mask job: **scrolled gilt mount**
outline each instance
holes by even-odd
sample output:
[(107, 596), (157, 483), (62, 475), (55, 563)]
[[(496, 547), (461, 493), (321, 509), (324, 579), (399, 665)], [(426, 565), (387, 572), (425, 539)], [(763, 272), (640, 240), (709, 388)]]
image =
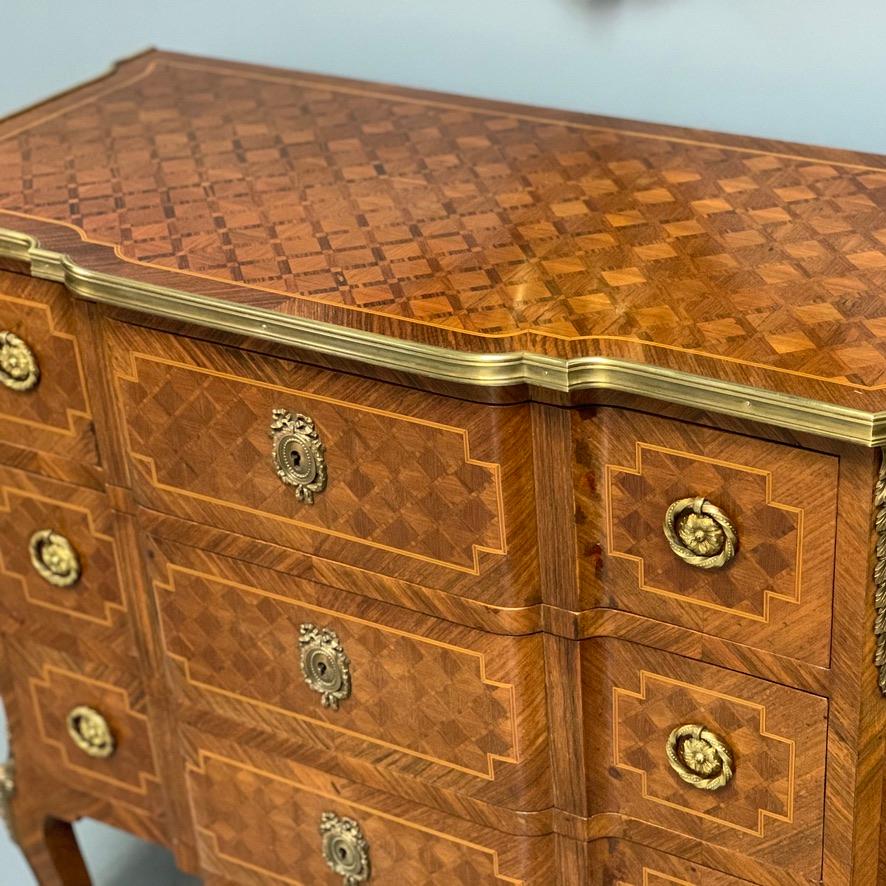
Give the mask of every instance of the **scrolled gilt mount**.
[(720, 789), (732, 780), (734, 773), (734, 762), (732, 753), (725, 741), (703, 726), (695, 724), (688, 724), (675, 728), (671, 733), (667, 742), (666, 751), (669, 764), (682, 780), (696, 788), (711, 791)]
[(679, 499), (670, 505), (664, 517), (663, 530), (672, 551), (689, 565), (704, 569), (722, 568), (734, 558), (738, 543), (737, 531), (725, 513), (703, 497)]
[(319, 829), (322, 837), (322, 852), (327, 865), (337, 874), (343, 878), (343, 886), (352, 886), (369, 881), (371, 873), (369, 846), (358, 823), (352, 819), (339, 816), (331, 812), (323, 812)]
[(301, 413), (292, 413), (284, 409), (275, 408), (269, 432), (273, 442), (272, 454), (276, 472), (281, 481), (295, 489), (298, 500), (313, 505), (315, 495), (323, 491), (327, 484), (327, 468), (325, 460), (325, 448), (312, 419)]
[(878, 684), (881, 694), (886, 698), (886, 447), (881, 452), (881, 463), (874, 496), (876, 541), (874, 575), (875, 593), (874, 600), (876, 615), (874, 627), (876, 646), (874, 661), (878, 675)]
[(323, 706), (337, 711), (341, 702), (350, 697), (351, 689), (350, 662), (337, 635), (329, 629), (317, 627), (309, 622), (300, 625), (299, 643), (301, 651), (301, 669), (306, 683), (314, 691), (320, 694)]
[(15, 764), (14, 759), (11, 755), (5, 764), (0, 765), (0, 818), (5, 824), (10, 837), (15, 841), (16, 837), (12, 812), (12, 801), (15, 795)]
[(34, 532), (29, 541), (29, 549), (31, 564), (40, 577), (53, 586), (65, 588), (75, 585), (81, 577), (81, 564), (77, 553), (69, 540), (62, 535), (50, 529), (45, 529)]
[(10, 331), (0, 331), (0, 381), (5, 387), (18, 392), (25, 392), (31, 390), (37, 386), (40, 376), (39, 366), (35, 355), (23, 340)]

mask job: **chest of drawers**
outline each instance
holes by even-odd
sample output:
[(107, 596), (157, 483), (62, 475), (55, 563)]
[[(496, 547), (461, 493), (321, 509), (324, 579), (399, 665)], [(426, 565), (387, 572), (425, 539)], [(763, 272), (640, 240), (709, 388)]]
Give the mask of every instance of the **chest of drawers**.
[(213, 884), (522, 884), (526, 886), (865, 886), (886, 881), (886, 841), (881, 840), (886, 712), (886, 433), (886, 159), (389, 88), (150, 51), (100, 79), (0, 123), (0, 657), (12, 752), (0, 784), (6, 823), (44, 886), (89, 884), (70, 823), (89, 815), (170, 847), (182, 868)]

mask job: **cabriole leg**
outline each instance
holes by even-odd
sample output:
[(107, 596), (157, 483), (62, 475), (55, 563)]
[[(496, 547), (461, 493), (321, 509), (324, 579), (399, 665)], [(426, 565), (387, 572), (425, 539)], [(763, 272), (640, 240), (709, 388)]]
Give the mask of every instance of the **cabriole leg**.
[(10, 834), (18, 844), (40, 886), (91, 886), (91, 882), (71, 824), (51, 816), (30, 804), (19, 783), (20, 777), (11, 758), (0, 770), (0, 804), (3, 816)]

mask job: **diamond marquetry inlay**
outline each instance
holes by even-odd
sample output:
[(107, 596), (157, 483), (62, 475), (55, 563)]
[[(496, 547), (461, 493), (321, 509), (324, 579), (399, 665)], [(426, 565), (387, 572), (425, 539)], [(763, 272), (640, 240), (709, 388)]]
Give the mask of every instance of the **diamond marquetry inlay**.
[[(636, 561), (639, 588), (650, 593), (678, 599), (686, 605), (713, 608), (746, 619), (768, 624), (771, 598), (797, 603), (800, 597), (803, 509), (772, 500), (772, 472), (637, 442), (635, 466), (606, 466), (606, 490), (609, 548), (610, 555)], [(694, 490), (726, 490), (739, 511), (729, 516), (738, 523), (739, 552), (728, 568), (706, 572), (696, 570), (689, 581), (685, 570), (675, 570), (675, 558), (661, 529), (666, 505), (685, 496), (695, 494)]]
[(140, 277), (169, 270), (168, 284), (189, 288), (232, 286), (232, 295), (284, 313), (324, 313), (321, 303), (354, 326), (382, 316), (408, 338), (431, 326), (442, 332), (515, 339), (511, 349), (557, 350), (563, 340), (594, 339), (630, 360), (634, 341), (658, 347), (657, 362), (680, 350), (712, 356), (730, 374), (738, 364), (868, 388), (886, 384), (886, 171), (861, 158), (796, 146), (779, 146), (529, 109), (488, 107), (443, 95), (429, 96), (151, 52), (132, 61), (76, 100), (62, 98), (0, 125), (0, 226), (27, 230), (33, 221), (64, 226), (65, 251), (96, 250)]
[[(765, 708), (757, 704), (643, 671), (639, 674), (639, 692), (617, 687), (613, 688), (614, 763), (618, 768), (639, 774), (643, 798), (704, 818), (709, 818), (762, 838), (767, 818), (793, 822), (795, 746), (792, 740), (767, 732)], [(694, 722), (704, 723), (724, 738), (736, 755), (736, 776), (726, 787), (716, 791), (701, 791), (680, 781), (669, 765), (665, 752), (665, 742), (674, 726)]]

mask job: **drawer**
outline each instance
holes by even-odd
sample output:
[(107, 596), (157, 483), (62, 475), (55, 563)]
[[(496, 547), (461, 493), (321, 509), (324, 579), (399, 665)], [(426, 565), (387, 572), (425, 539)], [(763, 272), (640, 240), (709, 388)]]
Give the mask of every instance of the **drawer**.
[(601, 409), (575, 411), (573, 429), (578, 555), (585, 607), (604, 606), (626, 610), (713, 636), (821, 666), (829, 664), (836, 516), (838, 460), (831, 456), (632, 412)]
[(148, 508), (388, 576), (507, 606), (524, 606), (538, 601), (534, 510), (526, 505), (533, 497), (528, 406), (481, 406), (120, 324), (112, 330), (112, 365), (133, 471), (134, 491), (140, 503)]
[(0, 631), (7, 633), (25, 632), (39, 642), (76, 656), (85, 653), (109, 661), (135, 658), (136, 652), (122, 587), (118, 543), (115, 537), (114, 517), (106, 497), (101, 493), (0, 466), (0, 593)]
[(374, 886), (442, 886), (516, 886), (553, 886), (558, 883), (553, 835), (517, 836), (493, 830), (292, 762), (218, 741), (187, 729), (190, 758), (186, 778), (194, 815), (202, 870), (235, 884), (303, 884), (307, 886), (357, 884), (369, 881)]
[(397, 778), (402, 791), (426, 795), (425, 785), (456, 792), (521, 811), (546, 810), (551, 804), (544, 661), (541, 634), (513, 637), (485, 633), (264, 568), (161, 541), (152, 553), (153, 582), (172, 687), (183, 717), (201, 724), (210, 713), (224, 718), (243, 741), (267, 742), (254, 736), (258, 729), (292, 754), (309, 754), (336, 770), (389, 785)]
[(0, 442), (90, 464), (98, 463), (92, 416), (87, 393), (81, 347), (76, 334), (76, 311), (81, 310), (62, 285), (0, 271)]
[(135, 672), (85, 659), (75, 659), (53, 650), (7, 638), (6, 659), (9, 664), (22, 736), (27, 740), (15, 742), (15, 756), (26, 756), (28, 767), (50, 775), (68, 790), (78, 791), (121, 808), (133, 808), (158, 820), (164, 819), (164, 803), (157, 771), (142, 682)]
[(679, 847), (679, 853), (741, 877), (761, 865), (818, 883), (821, 870), (828, 703), (821, 697), (619, 640), (582, 640), (582, 683), (585, 735), (588, 756), (588, 798), (596, 813), (613, 812), (635, 822), (648, 840)]
[(731, 876), (693, 862), (621, 840), (600, 840), (589, 844), (589, 859), (588, 868), (592, 873), (591, 886), (755, 886), (750, 881)]

